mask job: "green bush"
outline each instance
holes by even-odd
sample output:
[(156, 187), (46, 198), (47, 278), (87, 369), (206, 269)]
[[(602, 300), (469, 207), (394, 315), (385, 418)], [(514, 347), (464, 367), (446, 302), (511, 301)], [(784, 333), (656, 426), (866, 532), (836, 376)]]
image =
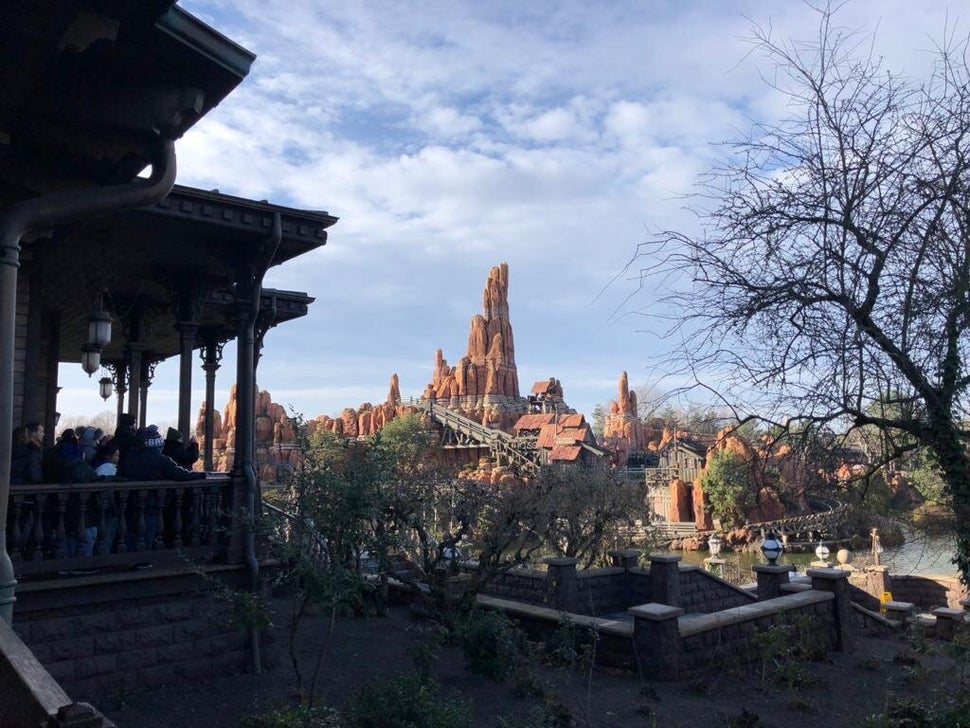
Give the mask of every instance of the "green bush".
[(241, 728), (346, 728), (347, 724), (336, 709), (324, 707), (303, 707), (284, 709), (261, 715), (245, 717), (241, 722)]
[(368, 685), (364, 687), (345, 712), (348, 723), (353, 728), (472, 728), (473, 722), (469, 706), (466, 702), (456, 699), (443, 700), (438, 697), (438, 688), (435, 682), (424, 679), (417, 673), (401, 673), (390, 679)]
[(488, 610), (471, 610), (457, 623), (457, 637), (470, 669), (474, 672), (500, 682), (513, 671), (516, 659), (523, 650), (521, 634), (502, 613)]

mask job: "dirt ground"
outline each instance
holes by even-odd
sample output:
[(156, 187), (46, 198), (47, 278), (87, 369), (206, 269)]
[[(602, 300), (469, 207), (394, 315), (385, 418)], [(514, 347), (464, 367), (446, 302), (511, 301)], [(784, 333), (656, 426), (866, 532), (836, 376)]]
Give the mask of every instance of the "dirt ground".
[[(797, 689), (780, 685), (771, 678), (762, 679), (760, 664), (743, 673), (714, 668), (701, 679), (676, 683), (644, 680), (632, 674), (590, 666), (588, 660), (557, 667), (530, 658), (528, 672), (541, 685), (546, 699), (522, 694), (522, 678), (496, 682), (471, 673), (458, 646), (442, 646), (433, 669), (444, 696), (458, 696), (471, 703), (477, 726), (542, 726), (543, 711), (555, 704), (557, 715), (570, 717), (567, 726), (656, 726), (663, 728), (722, 726), (753, 728), (760, 726), (815, 724), (824, 728), (863, 727), (868, 716), (885, 713), (892, 701), (911, 699), (923, 706), (938, 709), (965, 691), (970, 667), (966, 657), (955, 657), (952, 647), (930, 640), (859, 638), (852, 654), (832, 653), (826, 661), (804, 663), (807, 680)], [(276, 668), (261, 675), (245, 674), (188, 686), (173, 686), (135, 694), (87, 696), (120, 727), (171, 728), (187, 726), (236, 727), (243, 716), (297, 704), (284, 634), (277, 638), (279, 660)], [(367, 683), (414, 669), (413, 647), (432, 641), (437, 629), (428, 621), (415, 619), (405, 607), (394, 607), (387, 616), (339, 619), (326, 653), (317, 688), (318, 702), (341, 708)], [(302, 661), (309, 665), (325, 644), (327, 620), (319, 615), (305, 618), (297, 641)], [(285, 605), (279, 603), (278, 625), (285, 623)]]

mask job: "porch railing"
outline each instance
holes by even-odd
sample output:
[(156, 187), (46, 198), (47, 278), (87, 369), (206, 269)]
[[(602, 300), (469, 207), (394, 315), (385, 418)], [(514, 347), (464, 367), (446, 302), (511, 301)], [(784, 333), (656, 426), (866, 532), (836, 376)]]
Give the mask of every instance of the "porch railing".
[(18, 578), (46, 575), (94, 572), (124, 567), (183, 563), (187, 560), (203, 563), (216, 561), (234, 563), (240, 547), (233, 525), (241, 520), (232, 516), (241, 503), (241, 481), (224, 474), (211, 474), (204, 480), (181, 482), (168, 481), (102, 482), (74, 484), (12, 485), (8, 511), (7, 548)]

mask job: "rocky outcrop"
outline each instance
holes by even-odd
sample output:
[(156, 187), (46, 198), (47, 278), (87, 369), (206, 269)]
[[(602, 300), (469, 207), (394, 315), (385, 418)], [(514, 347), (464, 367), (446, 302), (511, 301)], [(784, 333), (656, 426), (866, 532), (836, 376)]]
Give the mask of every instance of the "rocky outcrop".
[(630, 390), (627, 372), (623, 371), (618, 381), (616, 400), (610, 402), (609, 411), (604, 417), (603, 435), (600, 443), (614, 453), (614, 462), (621, 467), (627, 465), (631, 453), (644, 453), (657, 451), (664, 446), (662, 431), (649, 427), (639, 418), (636, 392)]
[(483, 312), (472, 318), (465, 355), (453, 366), (449, 366), (441, 349), (436, 350), (431, 381), (425, 388), (422, 397), (433, 400), (483, 424), (509, 430), (519, 416), (526, 413), (526, 407), (519, 399), (519, 387), (508, 301), (508, 264), (503, 263), (490, 270), (483, 293)]
[[(295, 418), (288, 416), (282, 406), (272, 401), (270, 393), (264, 390), (258, 392), (255, 401), (254, 421), (255, 453), (258, 475), (263, 481), (272, 482), (284, 477), (298, 465), (302, 456), (297, 436)], [(391, 378), (388, 395), (385, 402), (376, 406), (366, 402), (356, 409), (346, 408), (337, 419), (322, 415), (306, 421), (307, 434), (320, 430), (327, 430), (344, 437), (371, 436), (384, 427), (386, 423), (399, 416), (417, 412), (416, 407), (400, 404), (399, 377), (395, 374)], [(233, 466), (235, 433), (237, 414), (236, 388), (234, 384), (223, 413), (214, 412), (213, 463), (215, 470), (228, 471)], [(205, 405), (203, 405), (197, 421), (196, 434), (200, 448), (204, 448)]]

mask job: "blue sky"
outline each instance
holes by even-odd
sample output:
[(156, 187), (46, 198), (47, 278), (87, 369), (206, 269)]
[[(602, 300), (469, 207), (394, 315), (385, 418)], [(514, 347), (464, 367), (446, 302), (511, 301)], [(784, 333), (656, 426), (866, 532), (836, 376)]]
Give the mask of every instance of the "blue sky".
[[(632, 386), (672, 387), (657, 374), (677, 348), (653, 317), (661, 291), (642, 290), (620, 273), (641, 241), (662, 228), (695, 229), (683, 197), (724, 150), (719, 144), (785, 112), (785, 99), (763, 81), (775, 70), (750, 48), (751, 23), (770, 26), (775, 37), (810, 41), (817, 33), (817, 17), (808, 4), (793, 1), (703, 2), (444, 1), (184, 0), (179, 5), (258, 55), (247, 81), (178, 143), (179, 183), (299, 207), (325, 210), (339, 217), (326, 247), (269, 273), (266, 286), (307, 292), (317, 298), (307, 317), (269, 332), (257, 380), (276, 400), (310, 417), (385, 399), (390, 374), (399, 373), (403, 396), (418, 395), (430, 380), (437, 347), (452, 365), (464, 354), (470, 318), (481, 310), (481, 293), (489, 268), (504, 261), (510, 266), (510, 306), (521, 389), (552, 375), (562, 380), (568, 404), (585, 413), (615, 397), (617, 378), (626, 369)], [(964, 29), (960, 3), (850, 0), (836, 16), (841, 26), (866, 31), (888, 67), (915, 76), (925, 75), (933, 41), (954, 24)], [(109, 410), (96, 395), (97, 385), (73, 365), (62, 367), (59, 409), (67, 415)], [(148, 419), (164, 423), (176, 420), (177, 361), (161, 365), (150, 393)], [(227, 349), (216, 401), (221, 410), (233, 377), (234, 353)], [(195, 411), (203, 398), (202, 371), (195, 373)]]

